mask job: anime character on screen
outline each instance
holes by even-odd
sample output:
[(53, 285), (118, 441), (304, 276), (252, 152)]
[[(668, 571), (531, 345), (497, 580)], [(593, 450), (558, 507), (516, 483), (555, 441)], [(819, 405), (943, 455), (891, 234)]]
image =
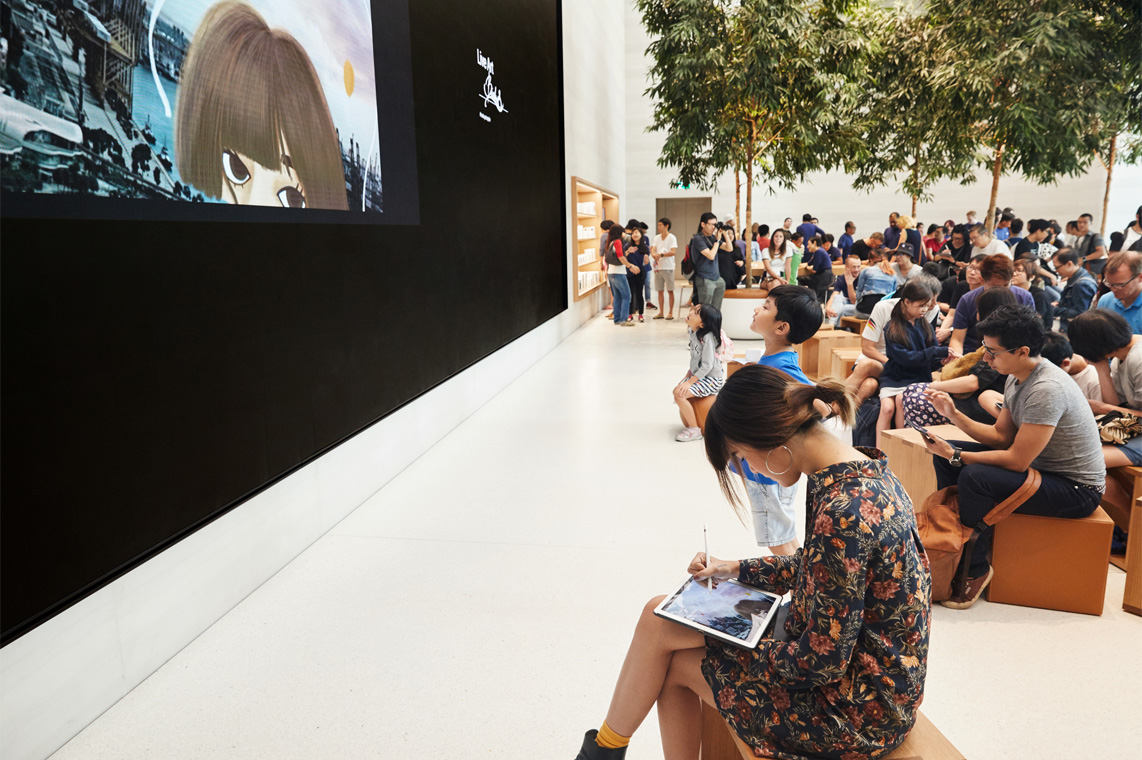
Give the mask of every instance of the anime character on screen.
[(257, 12), (241, 2), (226, 0), (210, 7), (195, 34), (184, 64), (175, 117), (176, 158), (180, 175), (209, 197), (235, 204), (347, 210), (348, 206), (340, 148), (330, 112), (315, 70), (305, 50), (286, 30), (270, 28)]

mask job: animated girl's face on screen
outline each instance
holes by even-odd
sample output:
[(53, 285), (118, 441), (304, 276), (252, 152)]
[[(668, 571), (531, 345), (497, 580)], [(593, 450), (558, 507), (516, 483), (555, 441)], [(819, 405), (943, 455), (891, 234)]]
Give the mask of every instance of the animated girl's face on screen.
[(237, 151), (222, 149), (221, 164), (225, 187), (224, 200), (235, 204), (271, 206), (277, 204), (287, 208), (306, 208), (306, 202), (304, 185), (294, 168), (292, 159), (288, 152), (282, 153), (278, 167), (268, 167)]
[(255, 9), (234, 0), (224, 0), (212, 6), (201, 21), (189, 49), (180, 86), (176, 120), (176, 157), (182, 177), (209, 197), (234, 204), (347, 210), (348, 206), (340, 146), (322, 86), (306, 51), (286, 30), (270, 28)]

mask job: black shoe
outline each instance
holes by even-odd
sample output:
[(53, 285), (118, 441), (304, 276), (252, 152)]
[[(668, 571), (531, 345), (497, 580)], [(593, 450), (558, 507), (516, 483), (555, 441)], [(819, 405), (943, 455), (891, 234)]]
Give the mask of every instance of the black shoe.
[(595, 740), (598, 733), (598, 729), (592, 729), (587, 731), (581, 748), (575, 760), (621, 760), (625, 757), (626, 747), (615, 749), (600, 747)]
[(657, 310), (657, 306), (655, 304), (647, 302), (649, 303), (646, 304), (646, 308), (650, 310)]

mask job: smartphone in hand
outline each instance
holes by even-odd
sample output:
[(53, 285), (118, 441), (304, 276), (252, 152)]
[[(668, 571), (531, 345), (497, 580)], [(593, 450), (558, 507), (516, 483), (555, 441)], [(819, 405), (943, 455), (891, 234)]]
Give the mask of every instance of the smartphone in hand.
[(919, 432), (924, 439), (930, 443), (933, 443), (937, 440), (943, 440), (943, 439), (929, 432), (926, 428), (911, 421), (907, 421), (906, 424)]

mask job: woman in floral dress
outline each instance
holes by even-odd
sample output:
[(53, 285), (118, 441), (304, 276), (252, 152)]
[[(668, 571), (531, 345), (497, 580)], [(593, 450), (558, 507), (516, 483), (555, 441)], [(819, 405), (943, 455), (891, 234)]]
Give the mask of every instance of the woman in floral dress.
[(853, 400), (842, 384), (827, 379), (817, 386), (802, 385), (776, 369), (750, 364), (728, 379), (706, 420), (706, 452), (728, 498), (738, 507), (730, 465), (737, 458), (786, 487), (808, 474), (806, 542), (796, 554), (728, 562), (698, 553), (687, 569), (695, 578), (734, 579), (777, 593), (791, 592), (791, 608), (781, 640), (765, 639), (752, 651), (725, 644), (652, 614), (662, 597), (651, 600), (643, 610), (602, 729), (588, 731), (577, 760), (622, 758), (631, 736), (656, 704), (666, 760), (697, 760), (700, 750), (703, 701), (717, 708), (737, 736), (743, 755), (788, 760), (877, 758), (900, 745), (912, 727), (923, 695), (930, 619), (930, 579), (927, 560), (917, 534), (911, 502), (879, 451), (853, 449), (825, 429), (813, 404), (818, 399), (834, 407), (851, 425)]

